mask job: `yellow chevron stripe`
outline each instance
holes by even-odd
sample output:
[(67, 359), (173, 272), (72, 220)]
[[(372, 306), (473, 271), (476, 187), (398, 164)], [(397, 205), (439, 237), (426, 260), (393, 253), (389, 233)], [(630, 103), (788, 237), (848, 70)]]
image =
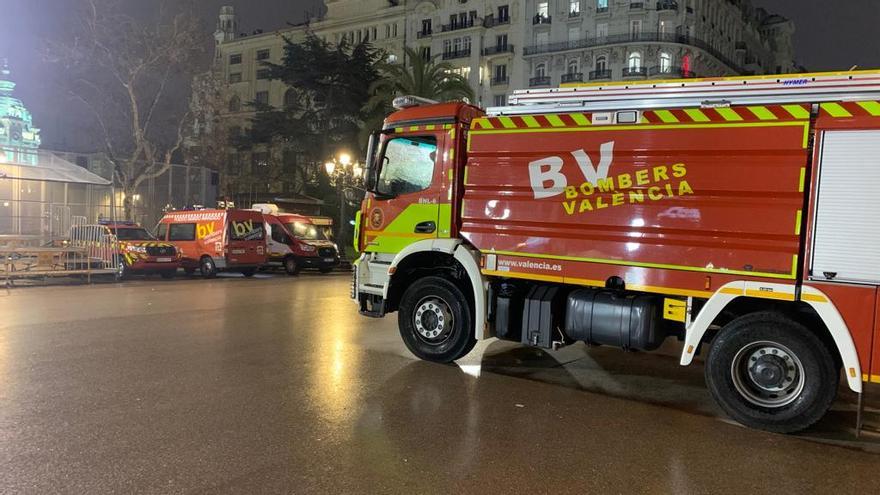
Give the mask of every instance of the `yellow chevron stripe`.
[(763, 106), (751, 106), (747, 108), (759, 119), (762, 120), (778, 120), (775, 114), (772, 113), (767, 107)]
[(530, 116), (523, 116), (522, 118), (528, 128), (536, 128), (540, 127), (540, 124), (534, 117)]
[(821, 108), (829, 113), (832, 117), (837, 118), (841, 118), (852, 117), (852, 114), (844, 108), (844, 107), (837, 103), (821, 103)]
[(517, 128), (516, 124), (514, 122), (511, 118), (507, 117), (500, 117), (498, 118), (503, 127), (507, 129), (513, 129)]
[(737, 112), (730, 108), (717, 108), (716, 110), (721, 116), (723, 118), (727, 121), (742, 121), (743, 119)]
[(867, 111), (870, 115), (875, 116), (880, 116), (880, 102), (876, 101), (864, 101), (862, 102), (857, 102), (857, 104)]
[(404, 129), (399, 127), (400, 128), (395, 128), (394, 132), (399, 134), (404, 132)]
[(554, 114), (550, 114), (545, 116), (545, 117), (553, 127), (565, 127), (565, 124), (558, 116)]
[(665, 123), (678, 123), (679, 119), (668, 110), (658, 110), (654, 113)]
[(698, 109), (684, 109), (685, 113), (695, 122), (710, 122), (711, 120), (702, 110)]
[(805, 109), (800, 105), (783, 105), (783, 109), (784, 109), (793, 117), (797, 119), (810, 119), (810, 112)]
[(585, 115), (581, 113), (576, 113), (572, 114), (569, 114), (569, 116), (577, 125), (582, 126), (586, 126), (591, 125), (590, 119)]
[(409, 131), (412, 132), (418, 132), (420, 129), (420, 127), (418, 126), (410, 126)]
[(798, 192), (802, 193), (805, 189), (805, 184), (806, 168), (803, 167), (800, 169), (799, 184)]
[(425, 128), (425, 130), (430, 131), (432, 131), (436, 129), (436, 126), (434, 125), (427, 125)]
[(474, 127), (480, 126), (479, 127), (479, 128), (484, 129), (494, 129), (494, 127), (491, 122), (488, 118), (478, 118), (480, 119), (476, 119), (474, 123)]
[(795, 232), (793, 232), (797, 235), (800, 234), (802, 221), (802, 212), (801, 210), (797, 210), (796, 215), (795, 228)]

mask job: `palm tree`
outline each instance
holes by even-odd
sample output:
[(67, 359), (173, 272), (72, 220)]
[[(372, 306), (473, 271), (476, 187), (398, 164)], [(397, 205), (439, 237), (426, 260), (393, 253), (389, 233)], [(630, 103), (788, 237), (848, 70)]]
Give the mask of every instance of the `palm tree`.
[(367, 116), (363, 131), (362, 142), (374, 128), (380, 127), (383, 119), (391, 110), (391, 103), (395, 97), (403, 95), (416, 96), (438, 101), (473, 101), (474, 93), (466, 77), (454, 72), (455, 67), (447, 62), (438, 62), (437, 56), (427, 59), (409, 47), (405, 47), (406, 65), (386, 63), (380, 68), (383, 77), (370, 86), (370, 97), (363, 110)]

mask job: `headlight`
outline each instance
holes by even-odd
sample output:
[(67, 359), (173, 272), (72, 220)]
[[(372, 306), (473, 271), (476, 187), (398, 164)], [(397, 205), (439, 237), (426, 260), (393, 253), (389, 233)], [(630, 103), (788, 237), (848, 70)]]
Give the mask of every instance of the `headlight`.
[(131, 246), (127, 249), (130, 251), (145, 254), (147, 253), (147, 248), (143, 246)]
[(315, 247), (310, 245), (304, 244), (301, 249), (305, 252), (312, 252), (316, 251), (316, 248)]

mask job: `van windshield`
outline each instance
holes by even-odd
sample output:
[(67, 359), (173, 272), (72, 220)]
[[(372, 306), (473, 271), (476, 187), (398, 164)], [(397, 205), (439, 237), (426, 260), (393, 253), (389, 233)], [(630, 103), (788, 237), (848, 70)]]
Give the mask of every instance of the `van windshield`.
[(294, 222), (290, 223), (286, 223), (285, 227), (292, 233), (294, 237), (300, 240), (327, 240), (327, 238), (322, 230), (317, 228), (315, 225), (302, 222)]
[(137, 241), (140, 240), (154, 240), (155, 238), (147, 231), (143, 228), (121, 228), (115, 230), (118, 239), (121, 240)]

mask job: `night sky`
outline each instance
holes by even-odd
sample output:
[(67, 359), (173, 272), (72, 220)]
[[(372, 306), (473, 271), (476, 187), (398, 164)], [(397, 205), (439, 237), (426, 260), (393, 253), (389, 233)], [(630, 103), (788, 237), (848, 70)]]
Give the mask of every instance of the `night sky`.
[[(57, 110), (69, 107), (59, 101), (52, 79), (41, 62), (43, 40), (70, 28), (74, 0), (0, 0), (0, 58), (8, 57), (19, 86), (17, 92), (34, 114), (36, 124), (43, 129), (44, 147), (62, 149), (75, 147), (64, 130), (73, 119)], [(796, 60), (810, 70), (845, 70), (857, 65), (863, 68), (880, 68), (880, 43), (876, 32), (880, 23), (880, 0), (755, 0), (756, 4), (792, 19), (796, 24)], [(241, 21), (241, 30), (249, 32), (260, 27), (266, 31), (283, 27), (289, 22), (300, 22), (307, 12), (318, 13), (322, 8), (321, 0), (196, 0), (204, 16), (206, 40), (209, 44), (219, 6), (227, 4), (235, 5)], [(137, 14), (144, 16), (160, 4), (160, 0), (119, 0)]]

